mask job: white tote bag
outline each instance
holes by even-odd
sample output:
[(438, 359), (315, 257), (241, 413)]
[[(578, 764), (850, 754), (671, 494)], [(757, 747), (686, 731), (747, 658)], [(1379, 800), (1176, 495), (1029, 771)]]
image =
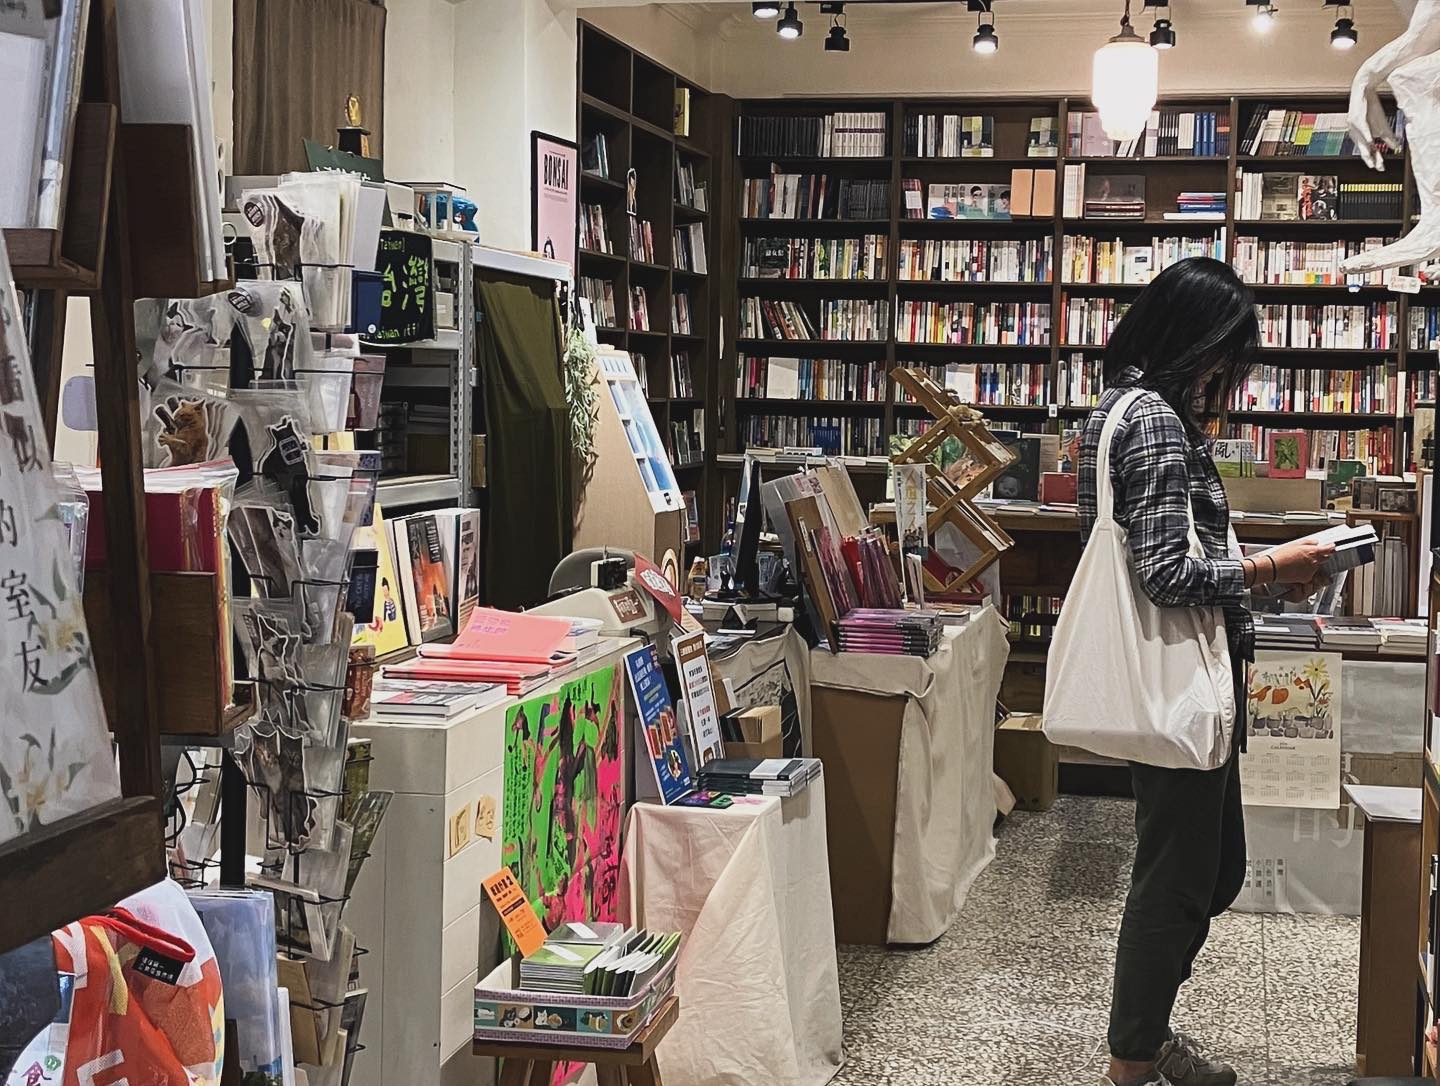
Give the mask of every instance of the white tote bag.
[[(1125, 412), (1141, 391), (1137, 390), (1120, 398), (1108, 412), (1097, 448), (1097, 517), (1060, 613), (1048, 657), (1042, 726), (1050, 741), (1113, 758), (1167, 768), (1214, 769), (1229, 761), (1236, 704), (1223, 613), (1219, 607), (1158, 607), (1144, 594), (1132, 565), (1126, 530), (1114, 520), (1114, 499), (1110, 476), (1110, 447)], [(1189, 530), (1190, 556), (1205, 557), (1195, 529), (1192, 510)]]

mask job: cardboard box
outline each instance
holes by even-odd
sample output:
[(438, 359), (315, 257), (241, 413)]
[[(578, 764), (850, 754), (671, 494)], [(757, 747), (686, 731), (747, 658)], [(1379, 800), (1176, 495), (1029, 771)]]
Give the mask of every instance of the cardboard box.
[(1268, 513), (1323, 509), (1323, 479), (1287, 479), (1249, 477), (1245, 478), (1221, 478), (1232, 509), (1247, 512)]
[(1059, 762), (1058, 751), (1041, 730), (1043, 720), (1039, 714), (1012, 714), (998, 725), (995, 737), (994, 769), (996, 774), (1007, 784), (1014, 796), (1018, 810), (1049, 811), (1057, 799)]
[(741, 731), (743, 741), (730, 741), (725, 744), (726, 757), (743, 758), (783, 758), (783, 742), (781, 712), (779, 706), (767, 705), (737, 711), (733, 716)]

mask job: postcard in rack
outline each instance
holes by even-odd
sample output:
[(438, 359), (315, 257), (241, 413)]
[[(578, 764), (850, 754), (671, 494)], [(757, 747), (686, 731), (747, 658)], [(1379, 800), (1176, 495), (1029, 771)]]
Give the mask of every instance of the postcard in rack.
[(647, 645), (625, 655), (625, 665), (648, 755), (664, 803), (671, 804), (695, 788), (683, 737), (678, 727), (674, 706), (653, 645)]

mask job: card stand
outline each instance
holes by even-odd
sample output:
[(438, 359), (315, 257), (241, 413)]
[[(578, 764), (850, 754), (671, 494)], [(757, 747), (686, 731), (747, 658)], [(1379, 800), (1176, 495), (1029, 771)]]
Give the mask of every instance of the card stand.
[(4, 232), (17, 285), (29, 288), (95, 291), (103, 256), (118, 119), (117, 109), (109, 103), (81, 102), (76, 111), (67, 193), (60, 206), (60, 225), (57, 229), (13, 228)]
[[(237, 680), (232, 695), (224, 690), (221, 660), (222, 617), (225, 613), (223, 589), (218, 573), (151, 571), (150, 578), (151, 609), (155, 619), (150, 628), (151, 650), (157, 659), (174, 658), (176, 645), (186, 646), (187, 666), (158, 668), (155, 674), (160, 733), (195, 740), (222, 740), (254, 712), (253, 691)], [(87, 571), (84, 588), (84, 606), (94, 652), (95, 664), (107, 715), (117, 712), (113, 699), (116, 675), (124, 666), (132, 648), (116, 643), (110, 591), (111, 572), (104, 568)]]
[(133, 290), (135, 297), (196, 298), (225, 291), (234, 285), (233, 270), (227, 268), (226, 278), (208, 280), (202, 277), (200, 251), (203, 217), (196, 199), (197, 187), (190, 126), (166, 124), (123, 124), (119, 136), (124, 142), (123, 164), (130, 233), (130, 257)]

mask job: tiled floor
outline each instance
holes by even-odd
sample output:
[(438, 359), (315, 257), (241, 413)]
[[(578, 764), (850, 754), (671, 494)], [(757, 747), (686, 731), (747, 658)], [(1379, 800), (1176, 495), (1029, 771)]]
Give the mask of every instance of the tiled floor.
[[(1016, 814), (1000, 829), (997, 858), (977, 883), (960, 917), (944, 937), (923, 950), (841, 947), (840, 970), (848, 1062), (835, 1082), (841, 1086), (1089, 1086), (1100, 1081), (1114, 947), (1131, 858), (1133, 805), (1125, 801), (1066, 797), (1047, 815)], [(1175, 1022), (1234, 1065), (1244, 1086), (1344, 1086), (1353, 1060), (1358, 921), (1345, 918), (1259, 916), (1230, 913), (1217, 920), (1192, 980), (1181, 992)]]

